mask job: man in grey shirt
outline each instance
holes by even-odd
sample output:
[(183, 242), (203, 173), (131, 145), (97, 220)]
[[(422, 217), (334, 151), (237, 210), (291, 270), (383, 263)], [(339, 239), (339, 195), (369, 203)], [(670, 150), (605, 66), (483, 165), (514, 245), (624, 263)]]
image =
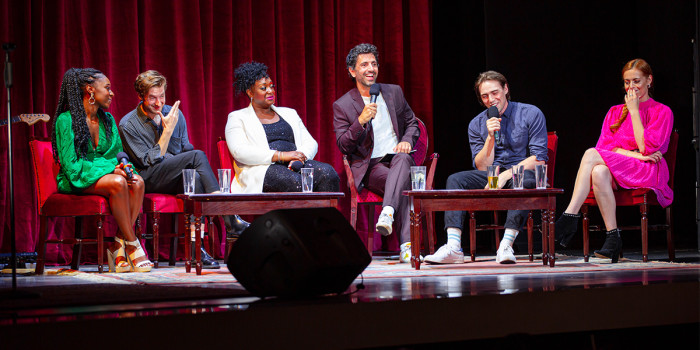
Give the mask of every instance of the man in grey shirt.
[[(195, 193), (213, 193), (219, 191), (219, 186), (205, 153), (200, 150), (195, 150), (188, 138), (186, 120), (179, 110), (180, 100), (171, 106), (165, 104), (166, 78), (157, 71), (150, 70), (139, 74), (135, 82), (135, 89), (141, 101), (136, 108), (121, 119), (119, 129), (125, 151), (129, 154), (130, 159), (144, 180), (147, 193), (157, 193), (176, 194), (183, 193), (182, 169), (195, 169)], [(228, 235), (240, 234), (249, 224), (236, 215), (224, 217)], [(219, 264), (202, 249), (202, 263), (204, 268), (219, 268)]]

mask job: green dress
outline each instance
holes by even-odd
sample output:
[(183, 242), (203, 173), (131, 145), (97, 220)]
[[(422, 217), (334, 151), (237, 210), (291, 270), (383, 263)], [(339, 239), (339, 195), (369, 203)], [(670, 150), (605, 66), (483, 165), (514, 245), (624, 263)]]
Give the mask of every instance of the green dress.
[[(58, 116), (55, 125), (55, 131), (56, 145), (60, 162), (60, 171), (57, 177), (58, 189), (60, 193), (79, 193), (96, 182), (105, 175), (113, 173), (118, 162), (115, 156), (123, 150), (121, 141), (116, 124), (112, 116), (110, 128), (111, 138), (110, 143), (107, 142), (105, 125), (99, 122), (99, 139), (97, 148), (89, 147), (86, 158), (81, 158), (76, 155), (74, 143), (75, 136), (72, 127), (72, 118), (70, 112), (66, 111)], [(110, 113), (104, 112), (110, 117)]]

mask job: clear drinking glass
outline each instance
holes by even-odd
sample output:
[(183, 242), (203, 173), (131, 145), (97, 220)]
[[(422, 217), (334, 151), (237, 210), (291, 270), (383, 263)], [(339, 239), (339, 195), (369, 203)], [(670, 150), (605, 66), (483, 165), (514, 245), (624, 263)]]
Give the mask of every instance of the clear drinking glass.
[(539, 189), (546, 189), (547, 185), (547, 165), (537, 165), (535, 166), (536, 188)]
[(221, 192), (224, 193), (230, 193), (231, 177), (231, 169), (218, 169), (218, 173), (219, 187)]
[(313, 190), (313, 168), (302, 168), (301, 170), (302, 186), (302, 192), (312, 192)]
[(426, 166), (411, 166), (410, 170), (411, 174), (411, 178), (412, 190), (425, 190), (426, 180)]
[(183, 169), (182, 172), (183, 180), (184, 194), (187, 195), (191, 195), (195, 193), (195, 169)]
[(513, 189), (523, 189), (524, 179), (524, 166), (522, 165), (516, 165), (512, 167), (512, 177)]
[(487, 172), (489, 189), (499, 189), (498, 185), (499, 167), (498, 165), (490, 165), (492, 166), (487, 166)]

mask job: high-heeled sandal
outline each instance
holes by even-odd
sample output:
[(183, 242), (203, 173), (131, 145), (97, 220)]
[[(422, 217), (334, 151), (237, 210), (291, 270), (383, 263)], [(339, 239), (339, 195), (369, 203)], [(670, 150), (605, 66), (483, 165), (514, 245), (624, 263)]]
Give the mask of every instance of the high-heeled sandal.
[(555, 236), (558, 237), (559, 244), (563, 247), (567, 247), (571, 240), (577, 232), (578, 226), (578, 222), (581, 215), (579, 214), (575, 214), (563, 213), (555, 223)]
[(602, 248), (593, 252), (598, 258), (608, 258), (612, 259), (612, 263), (617, 263), (619, 258), (622, 247), (622, 242), (620, 234), (621, 231), (618, 227), (612, 230), (606, 232), (606, 239)]
[(109, 272), (123, 273), (131, 271), (131, 266), (126, 256), (125, 251), (125, 247), (124, 240), (115, 236), (115, 244), (118, 243), (120, 244), (119, 248), (113, 251), (108, 248), (107, 251), (107, 257), (109, 268)]
[(136, 263), (134, 262), (138, 259), (146, 256), (141, 245), (138, 239), (131, 242), (125, 241), (126, 245), (136, 247), (133, 251), (127, 255), (129, 262), (131, 266), (131, 271), (136, 272), (150, 272), (154, 264), (149, 260), (145, 259)]

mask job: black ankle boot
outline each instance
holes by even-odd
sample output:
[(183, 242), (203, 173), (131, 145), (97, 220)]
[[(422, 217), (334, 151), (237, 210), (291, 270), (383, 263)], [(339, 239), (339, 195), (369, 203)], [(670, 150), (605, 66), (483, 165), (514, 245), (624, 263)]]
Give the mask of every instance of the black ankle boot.
[[(205, 269), (219, 269), (220, 267), (219, 263), (212, 257), (208, 254), (204, 248), (202, 246), (201, 251), (201, 256), (202, 268)], [(191, 250), (193, 255), (192, 258), (192, 262), (193, 266), (196, 262), (195, 255), (195, 249), (194, 242), (192, 242), (192, 248)]]
[(578, 222), (581, 215), (579, 214), (573, 214), (563, 213), (555, 223), (555, 237), (557, 237), (560, 245), (563, 247), (567, 247), (571, 240), (577, 232), (578, 226)]
[(606, 239), (602, 248), (593, 252), (598, 258), (611, 258), (613, 263), (617, 263), (619, 258), (622, 247), (622, 242), (620, 234), (621, 230), (618, 228), (606, 232)]
[(227, 234), (227, 238), (232, 238), (237, 237), (251, 224), (245, 221), (238, 215), (230, 215), (223, 218), (225, 223)]

